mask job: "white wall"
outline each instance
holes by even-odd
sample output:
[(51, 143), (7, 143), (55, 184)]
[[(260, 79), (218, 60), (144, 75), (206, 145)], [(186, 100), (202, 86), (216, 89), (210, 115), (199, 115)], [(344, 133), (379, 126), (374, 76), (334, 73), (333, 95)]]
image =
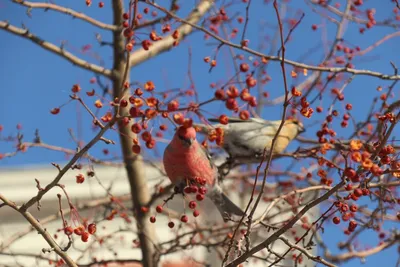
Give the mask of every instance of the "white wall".
[[(104, 189), (95, 178), (87, 178), (83, 184), (76, 184), (75, 177), (79, 170), (69, 170), (62, 181), (71, 197), (75, 203), (106, 197), (104, 188), (109, 188), (112, 183), (111, 193), (117, 197), (129, 193), (129, 186), (126, 179), (125, 170), (121, 167), (95, 167), (95, 172)], [(39, 180), (43, 188), (57, 175), (57, 169), (51, 166), (23, 166), (11, 169), (0, 169), (0, 193), (19, 205), (37, 193), (35, 178)], [(5, 243), (15, 234), (29, 227), (28, 223), (16, 212), (7, 207), (0, 209), (0, 247)], [(140, 258), (140, 250), (132, 247), (132, 241), (135, 237), (135, 223), (127, 225), (133, 232), (118, 235), (108, 243), (114, 250), (118, 251), (118, 258)], [(49, 248), (44, 240), (36, 233), (32, 232), (14, 243), (6, 252), (17, 253), (27, 253), (40, 254), (42, 248)], [(41, 219), (57, 213), (58, 207), (57, 193), (63, 194), (59, 188), (54, 188), (43, 197), (41, 210), (39, 213), (34, 206), (30, 210), (36, 218)], [(220, 266), (220, 261), (215, 252), (209, 253), (203, 248), (199, 247), (191, 250), (173, 254), (165, 258), (173, 258), (181, 260), (186, 256), (190, 256), (200, 261), (206, 260), (211, 262), (211, 266)], [(165, 241), (173, 238), (174, 234), (167, 226), (168, 220), (166, 216), (157, 216), (156, 229), (158, 241)], [(17, 265), (16, 261), (26, 266), (49, 266), (46, 262), (37, 263), (31, 258), (0, 255), (0, 264)], [(207, 210), (203, 210), (197, 222), (204, 226), (207, 220), (210, 223), (221, 222), (221, 218), (212, 204), (207, 205)], [(93, 252), (84, 253), (87, 255), (78, 262), (87, 263), (92, 256), (104, 259), (113, 259), (113, 254), (108, 247), (100, 248), (97, 243)], [(97, 227), (100, 236), (110, 233), (127, 226), (122, 220), (118, 219), (111, 221), (107, 221)], [(160, 172), (155, 167), (147, 166), (146, 173), (150, 189), (153, 190), (158, 182), (164, 180), (167, 185), (169, 180), (160, 176)], [(77, 250), (83, 249), (92, 242), (83, 243), (78, 240), (73, 244), (77, 246), (69, 250), (69, 254), (75, 259), (82, 253)], [(61, 228), (61, 220), (46, 225), (46, 229), (51, 233), (55, 233), (57, 228)], [(182, 210), (182, 201), (180, 196), (168, 206), (176, 210)], [(256, 244), (269, 235), (266, 230), (261, 230), (258, 238), (254, 237), (253, 244)], [(239, 197), (236, 190), (227, 190), (234, 202), (239, 203)], [(255, 217), (263, 212), (268, 204), (263, 201), (257, 210)], [(278, 244), (272, 248), (279, 253), (286, 250), (286, 245)], [(255, 263), (251, 261), (246, 266), (265, 266), (265, 263)], [(92, 209), (85, 214), (90, 217), (100, 210)], [(283, 216), (274, 218), (270, 223), (281, 221)], [(311, 218), (317, 216), (317, 209), (310, 213)], [(291, 256), (289, 261), (280, 263), (292, 265)], [(285, 202), (279, 205), (284, 208), (288, 206)], [(270, 213), (279, 212), (275, 207)], [(67, 208), (66, 202), (63, 202), (63, 207)], [(124, 203), (130, 208), (130, 202)], [(297, 232), (302, 231), (298, 225)], [(52, 258), (55, 258), (55, 254), (51, 253)], [(65, 239), (61, 244), (67, 244)], [(107, 226), (103, 230), (101, 225)], [(175, 219), (176, 224), (175, 231), (178, 224)], [(306, 263), (298, 266), (306, 266)], [(285, 217), (290, 216), (288, 212)], [(161, 204), (161, 201), (155, 204)]]

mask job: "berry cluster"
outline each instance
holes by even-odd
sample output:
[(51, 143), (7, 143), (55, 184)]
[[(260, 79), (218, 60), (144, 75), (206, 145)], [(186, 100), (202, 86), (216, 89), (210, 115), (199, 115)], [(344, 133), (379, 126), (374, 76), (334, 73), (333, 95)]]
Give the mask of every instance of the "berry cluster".
[(68, 236), (70, 236), (73, 234), (74, 234), (80, 237), (83, 242), (87, 242), (89, 238), (89, 236), (95, 234), (97, 229), (96, 224), (94, 223), (90, 223), (92, 224), (86, 225), (87, 224), (80, 225), (74, 228), (70, 226), (66, 226), (64, 229), (64, 233)]
[[(172, 199), (173, 195), (181, 193), (189, 195), (191, 194), (195, 195), (196, 200), (191, 200), (187, 206), (193, 211), (192, 216), (197, 218), (200, 214), (199, 210), (196, 210), (198, 203), (204, 200), (205, 196), (207, 192), (207, 188), (205, 186), (207, 182), (204, 178), (197, 177), (192, 179), (188, 181), (189, 185), (182, 189), (178, 187), (174, 187), (174, 193), (169, 199), (165, 200), (163, 205), (156, 206), (156, 212), (161, 214), (164, 210), (164, 206), (168, 201)], [(180, 219), (182, 223), (187, 223), (189, 219), (187, 215), (183, 214)], [(156, 223), (156, 216), (150, 216), (150, 223)], [(168, 225), (171, 229), (175, 226), (174, 222), (170, 221)]]

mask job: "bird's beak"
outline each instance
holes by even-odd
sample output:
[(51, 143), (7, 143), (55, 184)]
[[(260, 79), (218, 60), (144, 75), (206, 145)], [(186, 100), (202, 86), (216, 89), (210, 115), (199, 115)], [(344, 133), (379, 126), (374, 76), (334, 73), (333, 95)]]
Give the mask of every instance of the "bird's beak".
[(191, 146), (194, 140), (190, 138), (188, 139), (183, 140), (186, 142), (188, 146)]
[(188, 147), (190, 147), (194, 141), (194, 139), (188, 138), (189, 139), (181, 137), (179, 138), (181, 139), (183, 144)]

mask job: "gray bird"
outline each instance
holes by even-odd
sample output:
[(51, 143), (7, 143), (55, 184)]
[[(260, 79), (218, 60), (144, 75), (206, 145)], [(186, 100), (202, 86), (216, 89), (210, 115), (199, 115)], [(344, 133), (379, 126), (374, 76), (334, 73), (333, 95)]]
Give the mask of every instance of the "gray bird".
[[(270, 150), (272, 142), (281, 122), (280, 120), (273, 121), (269, 121), (258, 118), (251, 118), (247, 120), (243, 120), (239, 118), (228, 118), (228, 124), (215, 124), (211, 126), (202, 124), (197, 125), (201, 132), (208, 134), (214, 129), (218, 127), (222, 128), (224, 131), (223, 147), (232, 159), (236, 159), (242, 163), (258, 163), (263, 153), (265, 147), (267, 147), (267, 153)], [(273, 150), (273, 154), (277, 154), (282, 153), (293, 139), (299, 134), (305, 131), (303, 124), (299, 121), (295, 119), (286, 119)], [(209, 122), (219, 122), (218, 119), (210, 118)]]

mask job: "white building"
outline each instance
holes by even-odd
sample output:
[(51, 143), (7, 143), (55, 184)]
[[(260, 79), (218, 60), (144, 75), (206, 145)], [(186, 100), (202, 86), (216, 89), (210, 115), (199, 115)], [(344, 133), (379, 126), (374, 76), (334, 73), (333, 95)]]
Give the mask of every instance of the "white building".
[[(12, 243), (18, 233), (30, 231), (29, 225), (20, 214), (8, 207), (1, 207), (0, 212), (0, 266), (49, 266), (48, 261), (38, 261), (33, 257), (14, 256), (18, 254), (35, 255), (56, 259), (55, 252), (43, 254), (41, 249), (49, 247), (43, 238), (34, 231), (29, 232)], [(113, 234), (113, 238), (100, 246), (91, 235), (89, 243), (84, 243), (75, 237), (74, 245), (68, 250), (68, 254), (80, 264), (88, 264), (93, 257), (100, 259), (140, 259), (140, 249), (134, 247), (132, 240), (136, 238), (135, 233), (135, 223), (127, 224), (120, 217), (111, 221), (105, 221), (98, 224), (97, 229), (98, 236), (104, 236), (122, 229), (131, 229), (117, 234)], [(107, 199), (106, 189), (110, 189), (110, 193), (114, 196), (121, 196), (130, 194), (124, 167), (95, 166), (96, 177), (87, 178), (83, 184), (77, 184), (75, 176), (79, 171), (71, 170), (66, 173), (61, 182), (65, 187), (73, 203), (85, 203), (99, 199)], [(22, 166), (8, 169), (0, 169), (0, 193), (12, 201), (20, 205), (35, 195), (37, 191), (35, 179), (39, 180), (42, 187), (49, 183), (59, 171), (51, 166)], [(200, 262), (206, 262), (213, 266), (221, 266), (221, 262), (217, 252), (212, 247), (209, 253), (205, 247), (194, 247), (193, 249), (180, 251), (162, 257), (162, 262), (173, 260), (181, 261), (191, 257)], [(58, 203), (57, 192), (62, 195), (64, 209), (68, 208), (64, 195), (60, 188), (54, 188), (42, 198), (40, 212), (33, 206), (30, 210), (35, 217), (41, 221), (50, 216), (54, 218), (58, 213)], [(172, 231), (168, 226), (168, 216), (158, 215), (155, 227), (158, 241), (162, 242), (174, 239), (180, 220), (174, 220), (176, 225)], [(216, 222), (220, 223), (222, 219), (212, 204), (203, 204), (211, 208), (203, 211), (196, 221), (201, 228)], [(273, 217), (267, 223), (272, 224), (291, 216), (290, 207), (286, 202), (282, 201), (273, 207), (268, 214), (281, 214)], [(148, 165), (146, 171), (149, 187), (153, 191), (162, 180), (165, 186), (169, 183), (167, 179), (161, 175), (159, 170), (152, 166)], [(251, 235), (252, 245), (257, 244), (266, 238), (272, 231), (262, 228)], [(231, 190), (228, 184), (225, 189), (235, 203), (247, 203), (250, 194), (246, 194), (245, 199), (240, 202), (238, 190)], [(52, 235), (63, 226), (59, 218), (43, 225)], [(182, 196), (178, 196), (167, 206), (181, 214), (183, 207)], [(80, 215), (84, 217), (93, 218), (100, 212), (104, 212), (103, 208), (96, 207), (88, 209)], [(271, 248), (276, 254), (282, 254), (289, 248), (283, 243), (277, 240)], [(244, 266), (269, 266), (263, 261), (250, 259)], [(270, 204), (263, 201), (258, 207), (255, 218), (259, 217)], [(294, 266), (291, 252), (287, 258), (279, 263), (283, 266)], [(56, 241), (63, 245), (67, 243), (64, 233), (60, 232)], [(304, 232), (300, 221), (295, 228), (296, 236), (300, 236)], [(303, 254), (303, 263), (296, 266), (315, 266), (314, 262), (308, 262)], [(307, 217), (309, 222), (318, 215), (318, 211), (314, 209)], [(188, 224), (178, 231), (180, 233), (193, 229), (194, 224)], [(268, 256), (268, 250), (256, 255), (264, 258)], [(130, 200), (124, 202), (125, 207), (131, 207)], [(268, 262), (273, 262), (276, 257), (271, 255)], [(286, 237), (293, 241), (291, 233), (287, 233)], [(155, 203), (155, 205), (162, 204), (162, 199)], [(223, 253), (223, 248), (219, 247), (219, 253)], [(193, 222), (193, 217), (189, 214), (190, 221)], [(150, 212), (155, 214), (154, 207)], [(314, 254), (316, 249), (309, 251)], [(71, 215), (66, 215), (68, 221)], [(208, 236), (210, 241), (214, 236)], [(114, 252), (119, 253), (115, 257)]]

